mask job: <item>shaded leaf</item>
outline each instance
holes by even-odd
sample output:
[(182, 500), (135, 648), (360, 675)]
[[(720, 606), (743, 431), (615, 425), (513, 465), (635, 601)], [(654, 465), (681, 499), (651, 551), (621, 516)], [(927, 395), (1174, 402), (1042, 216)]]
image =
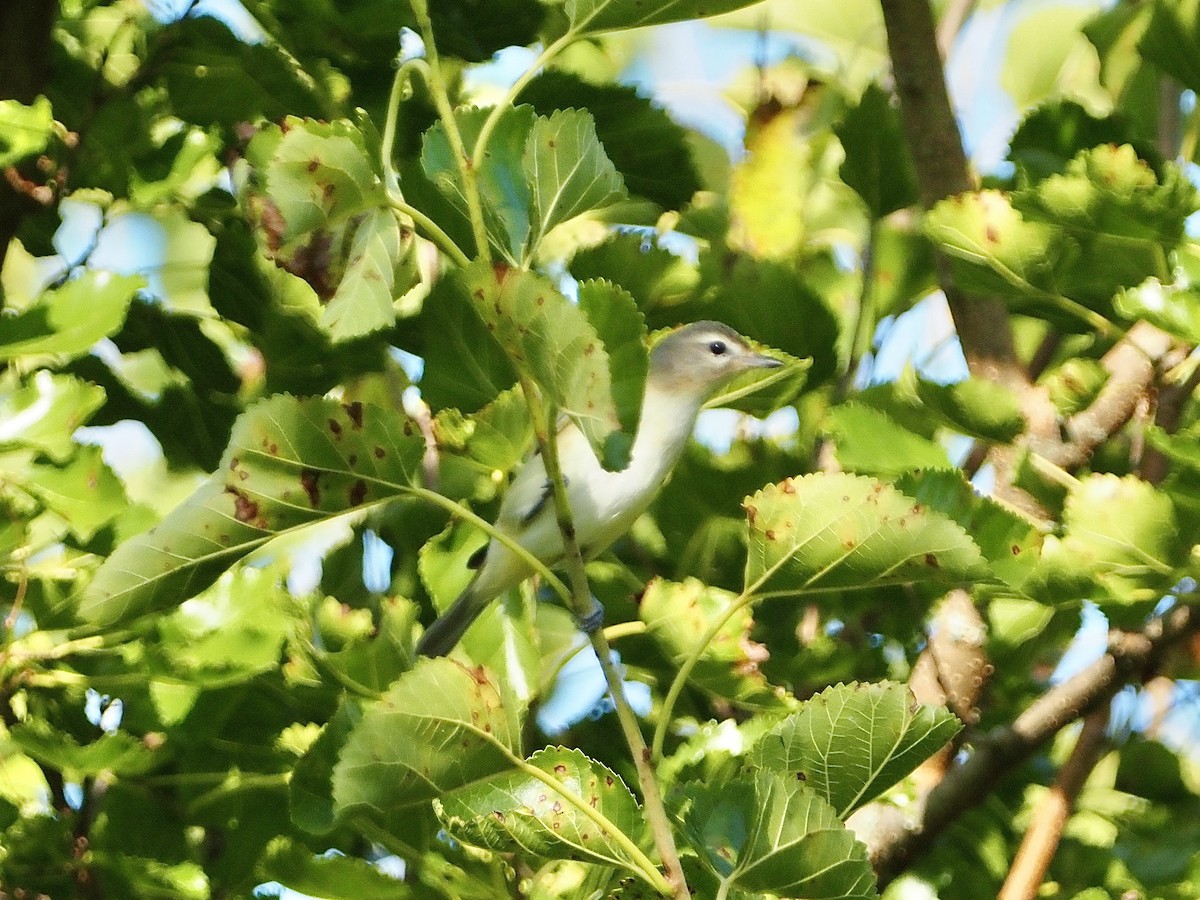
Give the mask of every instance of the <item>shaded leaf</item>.
[(700, 185), (685, 130), (650, 100), (639, 95), (634, 88), (618, 84), (592, 84), (569, 72), (549, 70), (536, 77), (520, 95), (544, 116), (556, 110), (578, 107), (586, 109), (593, 117), (598, 137), (631, 194), (643, 196), (662, 207), (675, 210), (688, 202)]
[(933, 579), (952, 582), (970, 580), (982, 573), (982, 558), (978, 548), (958, 524), (921, 506), (884, 483), (862, 476), (820, 473), (792, 479), (765, 488), (745, 501), (749, 530), (749, 549), (745, 576), (747, 587), (755, 592), (803, 593), (834, 588), (855, 588)]
[(264, 879), (278, 882), (293, 891), (327, 900), (357, 900), (364, 897), (380, 900), (405, 900), (414, 896), (413, 889), (402, 880), (389, 876), (365, 860), (339, 854), (316, 855), (308, 848), (284, 838), (278, 838), (269, 845), (261, 863), (261, 874)]
[(845, 150), (846, 157), (840, 168), (841, 179), (861, 196), (873, 218), (878, 219), (917, 202), (916, 176), (903, 134), (898, 110), (892, 103), (889, 94), (873, 83), (863, 94), (858, 105), (847, 113), (835, 131)]
[(830, 687), (804, 702), (801, 708), (757, 741), (747, 764), (799, 779), (832, 805), (840, 819), (870, 801), (906, 776), (946, 744), (961, 729), (961, 723), (945, 708), (918, 705), (907, 686), (887, 682), (878, 684), (841, 684)]
[(517, 377), (504, 349), (489, 330), (471, 300), (463, 275), (458, 270), (447, 273), (437, 281), (417, 320), (422, 334), (421, 354), (426, 362), (420, 380), (422, 396), (434, 409), (451, 407), (471, 414), (494, 400), (500, 393), (513, 385)]
[(451, 660), (425, 659), (399, 678), (385, 696), (366, 709), (341, 750), (332, 778), (335, 811), (339, 815), (362, 811), (384, 814), (431, 800), (509, 769), (519, 746), (519, 726), (516, 710), (506, 709), (498, 689), (483, 669), (469, 670)]

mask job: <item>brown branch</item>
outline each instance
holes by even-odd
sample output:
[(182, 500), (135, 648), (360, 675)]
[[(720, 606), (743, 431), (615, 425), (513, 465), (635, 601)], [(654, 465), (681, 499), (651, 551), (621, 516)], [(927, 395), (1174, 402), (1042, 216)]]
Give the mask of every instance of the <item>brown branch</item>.
[(1150, 622), (1144, 631), (1136, 633), (1113, 632), (1106, 655), (1071, 679), (1051, 689), (1034, 702), (1010, 725), (997, 729), (977, 741), (970, 755), (931, 791), (915, 822), (892, 817), (879, 822), (871, 838), (872, 860), (882, 888), (964, 813), (985, 800), (1000, 779), (1030, 757), (1063, 727), (1108, 702), (1123, 685), (1151, 670), (1176, 643), (1200, 631), (1200, 610), (1180, 605)]
[[(927, 210), (947, 197), (973, 190), (976, 186), (970, 171), (949, 99), (937, 45), (932, 10), (927, 0), (883, 0), (882, 6), (895, 83), (908, 147), (912, 155), (922, 204)], [(953, 285), (944, 256), (938, 254), (939, 277), (971, 373), (1022, 392), (1029, 381), (1016, 353), (1007, 309), (999, 298), (968, 295)]]
[(1109, 717), (1109, 707), (1100, 707), (1088, 715), (1070, 756), (1059, 772), (1049, 791), (1034, 808), (1030, 824), (1005, 881), (998, 895), (998, 900), (1035, 900), (1059, 845), (1062, 833), (1084, 784), (1108, 745), (1105, 732)]
[(1032, 437), (1029, 442), (1030, 449), (1063, 469), (1072, 470), (1084, 464), (1095, 450), (1128, 422), (1140, 402), (1152, 385), (1158, 364), (1171, 348), (1172, 338), (1164, 332), (1145, 322), (1139, 322), (1132, 327), (1125, 337), (1107, 353), (1101, 362), (1111, 375), (1100, 393), (1089, 407), (1067, 420), (1064, 429), (1066, 440), (1055, 440), (1039, 436)]

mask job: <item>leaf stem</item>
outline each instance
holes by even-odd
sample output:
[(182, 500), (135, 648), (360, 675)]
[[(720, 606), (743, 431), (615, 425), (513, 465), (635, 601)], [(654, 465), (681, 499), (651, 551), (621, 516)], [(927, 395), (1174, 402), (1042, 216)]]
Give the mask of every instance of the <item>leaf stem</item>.
[(427, 84), (432, 84), (432, 74), (428, 63), (423, 58), (408, 59), (398, 67), (392, 83), (382, 141), (381, 151), (385, 190), (393, 209), (406, 215), (422, 228), (436, 245), (460, 267), (466, 266), (469, 261), (466, 255), (436, 222), (423, 212), (410, 204), (404, 198), (394, 164), (394, 146), (400, 106), (405, 88), (414, 72), (420, 74)]
[(542, 50), (536, 59), (509, 88), (505, 95), (492, 109), (480, 130), (472, 152), (472, 159), (483, 159), (492, 134), (503, 114), (512, 107), (519, 95), (538, 73), (543, 68), (568, 45), (576, 39), (576, 33), (574, 29), (569, 30)]
[(465, 253), (442, 228), (427, 215), (397, 195), (393, 195), (388, 198), (392, 208), (409, 216), (446, 255), (457, 265), (461, 268), (469, 264), (469, 259)]
[[(690, 900), (671, 826), (651, 762), (651, 757), (635, 715), (624, 691), (622, 678), (612, 661), (610, 649), (603, 630), (597, 628), (588, 635), (607, 682), (617, 716), (637, 772), (648, 823), (667, 874), (672, 894), (678, 900)], [(580, 619), (589, 616), (594, 608), (559, 459), (555, 430), (557, 411), (553, 404), (545, 405), (530, 378), (522, 373), (521, 382), (535, 427), (535, 435), (545, 464), (547, 477), (552, 489), (557, 521), (564, 546), (564, 557), (572, 588), (571, 608)]]
[(409, 0), (425, 45), (428, 73), (428, 84), (462, 178), (465, 198), (476, 244), (476, 254), (490, 264), (491, 252), (486, 230), (474, 162), (467, 154), (462, 135), (458, 128), (435, 42), (432, 24), (429, 14), (427, 0)]

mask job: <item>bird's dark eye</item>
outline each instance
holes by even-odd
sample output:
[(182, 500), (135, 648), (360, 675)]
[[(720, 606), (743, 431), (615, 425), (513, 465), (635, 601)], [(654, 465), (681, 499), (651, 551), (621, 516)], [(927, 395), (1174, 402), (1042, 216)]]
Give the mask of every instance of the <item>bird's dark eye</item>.
[(715, 340), (708, 343), (708, 348), (711, 353), (716, 356), (724, 355), (728, 351), (728, 347), (725, 342), (719, 340)]

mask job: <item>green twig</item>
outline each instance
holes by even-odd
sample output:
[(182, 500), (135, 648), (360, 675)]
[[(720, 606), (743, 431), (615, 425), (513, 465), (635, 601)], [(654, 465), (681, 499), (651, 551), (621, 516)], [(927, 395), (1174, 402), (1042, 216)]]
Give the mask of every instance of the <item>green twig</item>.
[(510, 87), (503, 98), (492, 108), (477, 137), (472, 154), (472, 159), (477, 160), (483, 159), (491, 136), (503, 114), (513, 106), (518, 96), (543, 67), (576, 38), (576, 32), (572, 29), (546, 47), (532, 64)]
[(473, 159), (467, 155), (465, 145), (457, 125), (435, 42), (432, 24), (428, 11), (427, 0), (410, 0), (425, 47), (427, 59), (428, 84), (462, 178), (464, 194), (476, 244), (476, 254), (490, 264), (491, 256)]
[[(672, 893), (676, 900), (690, 900), (672, 830), (650, 760), (650, 755), (636, 718), (625, 694), (621, 675), (612, 662), (610, 649), (603, 630), (597, 628), (588, 635), (605, 677), (619, 722), (634, 762), (643, 796), (644, 808), (655, 843), (666, 870)], [(535, 427), (535, 435), (545, 464), (547, 478), (552, 490), (557, 520), (564, 546), (564, 555), (572, 589), (571, 608), (580, 619), (589, 616), (594, 608), (559, 460), (554, 427), (557, 421), (557, 411), (553, 406), (545, 407), (531, 380), (522, 374), (521, 382)]]
[(385, 189), (393, 209), (406, 215), (427, 234), (438, 247), (460, 267), (466, 266), (469, 261), (467, 256), (442, 228), (427, 215), (406, 201), (400, 187), (399, 178), (394, 166), (394, 148), (400, 107), (405, 89), (414, 73), (418, 74), (430, 85), (432, 77), (430, 67), (423, 59), (409, 59), (398, 67), (391, 88), (382, 140), (381, 150)]

